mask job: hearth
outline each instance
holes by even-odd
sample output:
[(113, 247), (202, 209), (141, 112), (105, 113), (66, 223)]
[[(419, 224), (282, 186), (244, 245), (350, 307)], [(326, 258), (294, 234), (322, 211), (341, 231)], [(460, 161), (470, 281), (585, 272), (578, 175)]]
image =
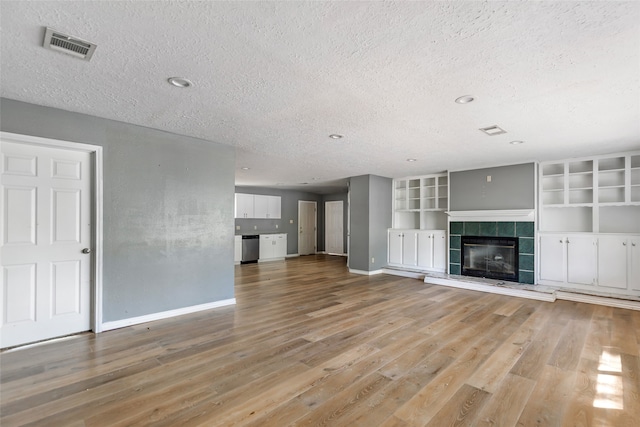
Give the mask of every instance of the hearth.
[(488, 278), (518, 282), (519, 274), (518, 257), (518, 239), (509, 237), (468, 236), (461, 236), (462, 262), (461, 274), (469, 276)]

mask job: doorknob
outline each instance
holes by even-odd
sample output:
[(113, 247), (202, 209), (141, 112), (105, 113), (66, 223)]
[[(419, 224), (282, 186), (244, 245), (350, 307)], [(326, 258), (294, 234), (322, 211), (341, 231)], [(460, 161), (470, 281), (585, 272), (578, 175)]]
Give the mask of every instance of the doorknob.
[(89, 248), (84, 248), (82, 251), (83, 254), (87, 254), (91, 253), (91, 249)]

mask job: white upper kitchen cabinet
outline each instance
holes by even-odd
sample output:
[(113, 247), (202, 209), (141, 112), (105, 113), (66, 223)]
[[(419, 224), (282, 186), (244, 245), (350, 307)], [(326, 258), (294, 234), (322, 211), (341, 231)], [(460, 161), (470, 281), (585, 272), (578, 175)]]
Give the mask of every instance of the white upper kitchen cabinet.
[(254, 218), (263, 219), (281, 219), (281, 196), (254, 195)]
[(254, 218), (254, 195), (239, 193), (235, 193), (235, 218)]

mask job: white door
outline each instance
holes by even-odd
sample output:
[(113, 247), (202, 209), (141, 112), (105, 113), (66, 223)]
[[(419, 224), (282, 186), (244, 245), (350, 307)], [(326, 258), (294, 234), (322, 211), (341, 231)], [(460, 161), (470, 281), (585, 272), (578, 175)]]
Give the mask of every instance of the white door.
[(597, 254), (596, 239), (591, 237), (573, 236), (567, 237), (567, 282), (586, 285), (594, 285), (596, 281)]
[(329, 202), (325, 202), (325, 249), (327, 253), (334, 254), (338, 254), (342, 255), (344, 253), (343, 224), (343, 201), (331, 201)]
[(306, 201), (298, 201), (298, 217), (299, 227), (298, 250), (299, 255), (305, 255), (314, 254), (316, 251), (316, 231), (317, 225), (316, 206), (316, 202)]
[(92, 256), (88, 251), (92, 248), (91, 197), (92, 162), (89, 153), (6, 141), (1, 142), (2, 161), (1, 180), (2, 207), (0, 214), (2, 228), (1, 249), (2, 273), (0, 277), (0, 347), (7, 347), (88, 330), (91, 328), (91, 268)]
[(598, 285), (601, 286), (618, 288), (623, 289), (627, 289), (627, 248), (628, 242), (626, 237), (610, 236), (600, 236), (598, 240)]
[(565, 244), (564, 237), (559, 235), (544, 235), (540, 237), (540, 280), (559, 282), (564, 282), (565, 262)]

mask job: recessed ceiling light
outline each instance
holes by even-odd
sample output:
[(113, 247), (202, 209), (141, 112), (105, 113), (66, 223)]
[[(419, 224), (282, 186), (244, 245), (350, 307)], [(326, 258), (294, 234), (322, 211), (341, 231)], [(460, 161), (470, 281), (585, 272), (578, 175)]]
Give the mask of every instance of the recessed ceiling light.
[(245, 170), (250, 170), (250, 168), (248, 167), (241, 167), (241, 169), (247, 171)]
[(343, 138), (343, 135), (339, 134), (331, 134), (330, 133), (329, 138), (334, 139), (339, 139)]
[(492, 136), (506, 133), (506, 131), (496, 125), (487, 127), (483, 128), (478, 129), (490, 136)]
[(168, 82), (173, 85), (180, 88), (187, 88), (193, 86), (193, 83), (189, 80), (185, 78), (181, 77), (172, 77), (168, 79)]
[(474, 101), (475, 98), (473, 96), (469, 95), (464, 95), (466, 96), (457, 97), (459, 98), (455, 99), (455, 102), (459, 104), (466, 104)]
[(414, 158), (409, 158), (405, 160), (408, 162), (415, 162), (418, 160)]
[(515, 140), (510, 142), (511, 145), (519, 145), (524, 143), (524, 141), (519, 140)]

